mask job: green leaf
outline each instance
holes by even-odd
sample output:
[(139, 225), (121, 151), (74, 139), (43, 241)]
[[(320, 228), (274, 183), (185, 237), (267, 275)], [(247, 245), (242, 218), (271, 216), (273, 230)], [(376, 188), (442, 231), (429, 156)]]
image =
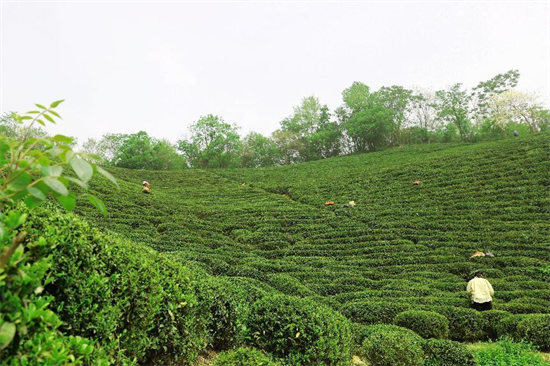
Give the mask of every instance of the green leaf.
[(47, 177), (44, 179), (44, 183), (54, 191), (60, 194), (60, 195), (67, 196), (69, 193), (68, 189), (57, 178), (53, 177)]
[(20, 120), (29, 120), (33, 118), (29, 116), (28, 116), (22, 116), (21, 115)]
[(99, 173), (108, 179), (113, 183), (115, 184), (118, 189), (119, 187), (118, 183), (116, 180), (109, 172), (98, 166), (96, 168), (98, 172)]
[(90, 163), (89, 163), (82, 159), (78, 157), (74, 157), (70, 162), (70, 164), (74, 171), (77, 175), (82, 181), (87, 182), (92, 178), (93, 174), (93, 169)]
[(39, 119), (37, 121), (40, 125), (45, 126), (46, 125), (44, 121)]
[(71, 177), (65, 177), (65, 179), (78, 185), (83, 188), (83, 189), (88, 190), (89, 187), (87, 183), (81, 181), (81, 180)]
[(74, 139), (68, 136), (60, 135), (59, 134), (54, 136), (51, 139), (51, 141), (56, 142), (67, 144), (73, 143)]
[(50, 122), (54, 124), (55, 124), (55, 122), (53, 118), (46, 114), (42, 115)]
[(40, 104), (36, 104), (34, 105), (42, 109), (48, 109), (46, 107)]
[(61, 176), (63, 169), (61, 166), (43, 166), (41, 169), (41, 171), (44, 176), (48, 176), (57, 177)]
[(56, 112), (52, 110), (50, 110), (47, 112), (55, 116), (56, 116), (56, 117), (61, 119), (61, 116)]
[(89, 194), (86, 195), (89, 201), (105, 216), (107, 215), (107, 210), (104, 204), (100, 199), (93, 195)]
[(8, 179), (14, 179), (7, 186), (8, 189), (12, 191), (21, 191), (25, 189), (31, 182), (31, 177), (28, 173), (24, 172), (13, 172)]
[(55, 100), (52, 104), (51, 102), (50, 108), (55, 108), (61, 103), (65, 101), (63, 100), (57, 100), (56, 102)]
[(30, 209), (33, 209), (37, 207), (42, 203), (45, 201), (43, 200), (41, 200), (33, 196), (26, 196), (24, 200), (25, 205)]
[(28, 114), (39, 114), (42, 112), (38, 111), (32, 110), (34, 111), (30, 111), (26, 113)]
[(39, 189), (34, 187), (28, 187), (27, 190), (30, 194), (36, 198), (41, 200), (45, 200), (46, 199), (46, 195)]
[(72, 211), (76, 205), (76, 197), (72, 194), (71, 194), (67, 196), (58, 196), (57, 199), (60, 204), (68, 211)]
[(14, 323), (6, 322), (4, 322), (0, 328), (0, 350), (2, 350), (9, 346), (15, 335), (16, 331), (16, 327)]

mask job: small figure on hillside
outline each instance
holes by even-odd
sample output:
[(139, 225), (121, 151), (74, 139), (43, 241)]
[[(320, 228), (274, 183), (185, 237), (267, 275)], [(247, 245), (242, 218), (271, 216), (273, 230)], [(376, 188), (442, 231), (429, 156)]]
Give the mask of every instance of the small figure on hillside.
[(485, 253), (478, 251), (474, 252), (470, 257), (470, 259), (477, 257), (485, 257), (486, 255)]
[(518, 131), (516, 129), (513, 133), (514, 137), (518, 137), (519, 135)]
[(485, 256), (488, 257), (495, 257), (494, 253), (493, 253), (489, 251), (485, 253)]
[(325, 206), (335, 205), (336, 203), (333, 201), (329, 201), (325, 203)]
[(143, 181), (142, 185), (143, 185), (142, 193), (151, 194), (151, 190), (150, 185), (147, 181)]
[(417, 185), (420, 186), (421, 184), (422, 183), (418, 180), (412, 182), (413, 185)]
[(471, 299), (473, 308), (478, 311), (492, 310), (492, 297), (494, 294), (493, 288), (489, 282), (483, 277), (483, 273), (479, 270), (475, 272), (475, 277), (469, 281), (466, 289)]

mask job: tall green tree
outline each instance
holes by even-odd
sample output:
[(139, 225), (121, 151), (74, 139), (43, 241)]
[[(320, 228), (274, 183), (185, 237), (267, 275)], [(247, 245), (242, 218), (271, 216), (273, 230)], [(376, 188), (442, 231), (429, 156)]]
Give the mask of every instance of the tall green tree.
[(189, 165), (201, 168), (225, 168), (239, 166), (239, 159), (241, 143), (237, 125), (226, 123), (221, 117), (210, 114), (199, 118), (190, 128), (191, 135), (189, 139), (183, 139), (178, 141), (178, 148), (185, 156)]
[(381, 105), (375, 104), (369, 108), (351, 115), (348, 120), (344, 125), (344, 130), (349, 137), (352, 143), (352, 152), (367, 152), (380, 150), (387, 146), (391, 135), (393, 123), (393, 112)]
[(444, 122), (453, 124), (457, 129), (462, 141), (467, 141), (470, 139), (472, 130), (472, 123), (470, 119), (470, 110), (471, 94), (461, 86), (463, 84), (457, 83), (444, 90), (440, 90), (436, 92), (436, 101), (438, 117)]
[(393, 86), (380, 88), (375, 94), (375, 102), (392, 111), (393, 117), (392, 116), (393, 125), (392, 138), (391, 145), (399, 145), (401, 142), (401, 134), (403, 127), (410, 119), (413, 103), (416, 97), (412, 90), (406, 89), (400, 86), (395, 85)]
[(510, 90), (517, 86), (520, 75), (519, 70), (511, 70), (505, 73), (497, 75), (488, 81), (480, 82), (476, 87), (472, 89), (472, 98), (475, 104), (474, 111), (478, 121), (488, 118), (490, 114), (490, 101), (497, 95)]
[(282, 156), (274, 141), (267, 137), (255, 132), (251, 132), (244, 138), (242, 143), (241, 166), (244, 167), (253, 168), (277, 165), (281, 163)]
[(300, 153), (304, 150), (304, 144), (302, 139), (294, 132), (278, 129), (272, 133), (271, 137), (281, 155), (281, 162), (286, 165), (301, 162), (301, 157)]
[(117, 134), (109, 133), (104, 135), (99, 139), (90, 138), (84, 142), (80, 150), (89, 154), (93, 154), (99, 157), (102, 163), (108, 165), (114, 165), (113, 158), (114, 160), (115, 155), (125, 142), (130, 138), (130, 134)]
[[(302, 99), (300, 105), (294, 107), (293, 115), (282, 120), (280, 132), (275, 133), (273, 137), (281, 151), (285, 157), (284, 161), (308, 161), (337, 155), (341, 152), (342, 134), (338, 124), (330, 120), (331, 116), (328, 107), (320, 103), (319, 99), (314, 96), (310, 96)], [(295, 157), (293, 150), (298, 151)]]

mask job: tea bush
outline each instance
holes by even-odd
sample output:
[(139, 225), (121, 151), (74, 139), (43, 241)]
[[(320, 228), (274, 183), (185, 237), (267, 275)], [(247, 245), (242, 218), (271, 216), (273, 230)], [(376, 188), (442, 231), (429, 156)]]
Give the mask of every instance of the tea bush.
[(238, 300), (242, 296), (239, 296), (235, 288), (222, 278), (209, 278), (199, 283), (198, 297), (197, 299), (201, 307), (205, 310), (203, 315), (207, 320), (206, 326), (209, 334), (209, 345), (215, 350), (220, 350), (232, 348), (234, 346), (242, 343), (243, 328), (247, 314), (247, 307)]
[(349, 322), (340, 314), (324, 306), (316, 304), (310, 300), (296, 298), (284, 295), (273, 295), (260, 300), (253, 304), (251, 310), (248, 321), (248, 326), (253, 344), (263, 350), (283, 359), (285, 364), (294, 365), (348, 365), (350, 360), (350, 350), (352, 345)]
[[(50, 197), (55, 198), (59, 204), (69, 211), (76, 205), (76, 196), (72, 189), (72, 183), (81, 186), (86, 192), (90, 180), (98, 172), (116, 184), (114, 178), (107, 172), (85, 160), (90, 156), (75, 153), (71, 148), (72, 138), (61, 135), (50, 136), (32, 133), (36, 130), (34, 124), (46, 125), (46, 121), (54, 123), (54, 119), (61, 116), (54, 110), (63, 100), (53, 102), (48, 108), (36, 103), (37, 109), (24, 115), (13, 113), (9, 117), (20, 133), (17, 137), (0, 134), (0, 360), (7, 365), (78, 365), (87, 364), (106, 365), (111, 361), (96, 340), (74, 335), (68, 335), (63, 332), (63, 321), (52, 307), (53, 297), (44, 292), (44, 287), (52, 282), (51, 269), (55, 263), (51, 257), (52, 244), (43, 238), (30, 244), (27, 229), (29, 211), (42, 204)], [(103, 215), (106, 211), (103, 202), (94, 195), (82, 193)], [(67, 167), (73, 171), (67, 173)]]
[(456, 341), (477, 341), (485, 338), (486, 336), (484, 331), (486, 327), (486, 320), (480, 312), (471, 309), (448, 307), (435, 307), (433, 310), (445, 316), (449, 322), (449, 338)]
[(191, 279), (193, 274), (179, 265), (148, 248), (116, 237), (103, 235), (78, 218), (57, 212), (54, 207), (37, 210), (27, 221), (26, 229), (33, 247), (45, 242), (53, 248), (51, 252), (52, 264), (51, 280), (44, 288), (44, 292), (54, 297), (52, 305), (56, 308), (60, 317), (66, 324), (63, 328), (67, 333), (89, 337), (97, 341), (113, 359), (114, 363), (123, 364), (133, 359), (146, 364), (168, 364), (177, 361), (183, 364), (190, 364), (204, 347), (207, 341), (204, 315), (207, 302), (199, 303), (197, 297), (196, 283)]
[(484, 324), (485, 322), (485, 327), (484, 331), (488, 338), (492, 340), (496, 340), (499, 336), (497, 328), (502, 320), (503, 319), (513, 314), (505, 311), (499, 310), (488, 310), (490, 311), (485, 311), (481, 313), (485, 319)]
[(269, 356), (259, 350), (241, 347), (235, 350), (227, 351), (220, 353), (218, 357), (214, 360), (214, 366), (278, 366), (279, 364), (271, 359)]
[(518, 337), (523, 340), (529, 342), (543, 350), (550, 350), (550, 314), (530, 314), (523, 319), (518, 323), (516, 328)]
[(362, 345), (362, 353), (370, 364), (374, 366), (391, 366), (398, 365), (419, 366), (424, 363), (424, 353), (422, 347), (424, 341), (419, 335), (408, 329), (394, 326), (382, 325), (373, 325), (370, 330)]
[(394, 324), (406, 328), (410, 329), (424, 338), (447, 338), (449, 331), (449, 323), (446, 317), (435, 312), (416, 310), (409, 311), (406, 311), (399, 314), (394, 318)]
[(528, 316), (524, 314), (522, 315), (510, 315), (502, 318), (496, 325), (495, 330), (496, 328), (497, 337), (499, 338), (507, 336), (508, 337), (515, 340), (521, 340), (518, 332), (517, 327), (520, 322)]
[(473, 355), (464, 344), (455, 341), (438, 339), (429, 339), (424, 342), (423, 348), (426, 356), (424, 366), (477, 366)]

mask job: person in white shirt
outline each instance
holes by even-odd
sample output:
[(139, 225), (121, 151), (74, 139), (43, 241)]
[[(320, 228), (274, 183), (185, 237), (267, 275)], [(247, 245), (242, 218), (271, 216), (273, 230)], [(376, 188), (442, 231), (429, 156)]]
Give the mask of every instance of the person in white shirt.
[(493, 288), (489, 282), (483, 277), (483, 273), (479, 270), (475, 272), (475, 277), (469, 281), (466, 289), (471, 298), (472, 302), (472, 307), (478, 311), (492, 310), (492, 296), (494, 296), (494, 292)]

